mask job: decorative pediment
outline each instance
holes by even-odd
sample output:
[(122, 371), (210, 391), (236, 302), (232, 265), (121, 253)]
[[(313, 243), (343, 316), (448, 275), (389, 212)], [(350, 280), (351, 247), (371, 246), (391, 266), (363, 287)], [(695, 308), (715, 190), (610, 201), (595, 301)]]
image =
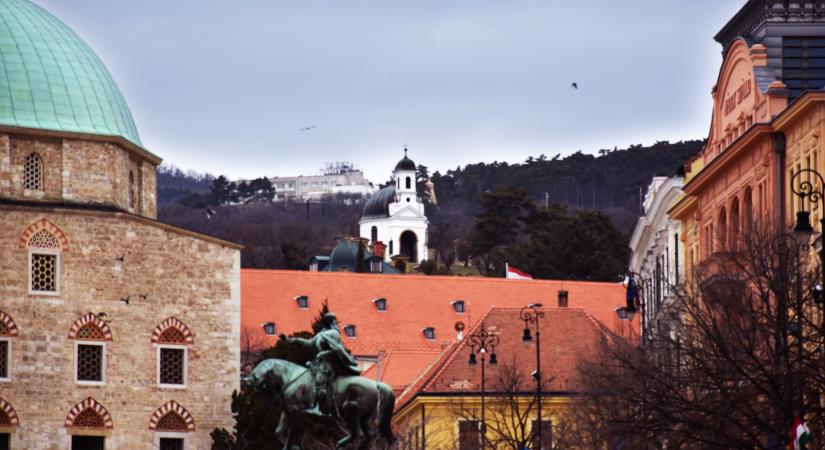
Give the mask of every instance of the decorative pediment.
[(411, 206), (407, 206), (402, 209), (395, 212), (391, 217), (394, 218), (409, 218), (422, 219), (426, 219), (426, 217)]

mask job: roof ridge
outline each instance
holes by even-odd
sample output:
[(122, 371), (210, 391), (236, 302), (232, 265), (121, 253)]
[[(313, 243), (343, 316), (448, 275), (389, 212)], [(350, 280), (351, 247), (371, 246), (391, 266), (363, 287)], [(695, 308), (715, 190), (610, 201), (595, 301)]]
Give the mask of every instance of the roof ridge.
[(241, 272), (273, 273), (272, 274), (299, 272), (319, 276), (368, 277), (381, 277), (381, 279), (387, 279), (393, 277), (403, 279), (451, 280), (466, 280), (481, 281), (497, 283), (519, 283), (550, 284), (573, 285), (593, 285), (622, 287), (619, 283), (603, 281), (569, 280), (547, 279), (519, 280), (495, 277), (450, 275), (430, 275), (408, 274), (379, 274), (344, 272), (316, 272), (304, 270), (270, 269), (242, 268)]
[[(447, 369), (455, 358), (455, 356), (466, 343), (467, 339), (466, 337), (461, 340), (455, 342), (448, 347), (439, 357), (435, 359), (427, 370), (423, 371), (421, 375), (413, 381), (405, 391), (399, 396), (398, 401), (397, 410), (416, 397), (418, 393), (424, 390)], [(473, 333), (483, 325), (485, 319), (489, 317), (491, 313), (495, 308), (491, 307), (467, 332), (467, 336)]]

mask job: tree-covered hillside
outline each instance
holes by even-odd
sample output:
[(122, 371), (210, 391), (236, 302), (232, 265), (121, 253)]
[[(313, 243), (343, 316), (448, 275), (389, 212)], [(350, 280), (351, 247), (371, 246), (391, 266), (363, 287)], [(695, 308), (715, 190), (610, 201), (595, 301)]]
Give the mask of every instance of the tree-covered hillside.
[[(578, 152), (565, 158), (540, 156), (518, 164), (498, 163), (476, 163), (444, 172), (430, 173), (424, 165), (418, 167), (419, 192), (424, 192), (424, 183), (429, 175), (434, 182), (438, 205), (427, 204), (426, 209), (430, 221), (429, 244), (439, 252), (440, 257), (452, 262), (474, 259), (473, 250), (480, 248), (473, 230), (482, 210), (480, 200), (483, 194), (514, 188), (522, 189), (536, 206), (561, 207), (567, 213), (550, 215), (555, 218), (568, 214), (571, 221), (593, 218), (577, 212), (596, 209), (603, 213), (598, 220), (610, 222), (605, 229), (616, 229), (618, 234), (611, 238), (621, 240), (610, 256), (613, 260), (624, 260), (627, 239), (640, 213), (639, 200), (654, 175), (672, 175), (692, 156), (701, 151), (703, 140), (672, 143), (660, 142), (648, 147), (636, 145), (626, 149), (602, 150), (595, 155)], [(245, 267), (268, 268), (306, 268), (312, 255), (329, 253), (336, 235), (356, 234), (362, 200), (330, 198), (316, 203), (269, 203), (254, 195), (255, 202), (243, 205), (226, 204), (224, 178), (190, 172), (185, 173), (175, 168), (160, 168), (158, 177), (159, 217), (162, 221), (243, 244), (242, 263)], [(563, 228), (555, 227), (552, 234), (554, 238), (576, 243), (575, 235), (565, 239)], [(524, 265), (555, 274), (532, 260)], [(567, 275), (586, 278), (603, 276), (577, 272)], [(567, 227), (567, 233), (577, 233), (581, 227)], [(509, 256), (515, 258), (519, 253), (514, 246)], [(542, 226), (533, 224), (532, 230), (540, 230)], [(528, 252), (522, 252), (526, 257), (535, 258)], [(429, 271), (437, 272), (437, 268), (430, 266)], [(499, 267), (489, 262), (488, 267)]]

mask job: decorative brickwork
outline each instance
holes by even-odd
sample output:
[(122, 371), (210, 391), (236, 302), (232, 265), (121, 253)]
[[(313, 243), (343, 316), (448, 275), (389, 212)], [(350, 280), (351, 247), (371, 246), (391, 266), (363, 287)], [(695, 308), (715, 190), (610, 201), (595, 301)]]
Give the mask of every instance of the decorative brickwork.
[(175, 317), (170, 317), (157, 326), (154, 330), (152, 336), (152, 343), (183, 344), (193, 344), (193, 337), (191, 331), (185, 324)]
[(18, 335), (18, 331), (17, 327), (15, 323), (9, 315), (4, 312), (5, 311), (0, 310), (0, 336), (9, 336), (13, 337)]
[(112, 341), (112, 334), (108, 325), (96, 315), (92, 313), (88, 313), (75, 321), (70, 330), (68, 335), (69, 339), (96, 340)]
[(194, 419), (188, 411), (174, 400), (170, 400), (157, 410), (155, 412), (150, 420), (149, 429), (155, 431), (167, 431), (190, 432), (195, 431)]
[(77, 427), (86, 428), (102, 428), (109, 429), (113, 428), (113, 421), (107, 409), (91, 397), (90, 397), (76, 405), (70, 410), (64, 422), (66, 427), (71, 428)]
[(19, 422), (17, 414), (13, 407), (7, 402), (4, 399), (0, 398), (0, 426), (7, 427), (17, 427), (19, 424)]
[[(19, 244), (20, 248), (27, 248), (31, 246), (33, 239), (43, 230), (52, 235), (60, 247), (44, 247), (40, 246), (34, 248), (53, 248), (58, 249), (64, 252), (69, 251), (69, 243), (67, 238), (60, 228), (55, 225), (44, 218), (28, 226), (22, 233), (20, 237)], [(38, 245), (42, 245), (44, 241), (42, 234), (33, 242)]]

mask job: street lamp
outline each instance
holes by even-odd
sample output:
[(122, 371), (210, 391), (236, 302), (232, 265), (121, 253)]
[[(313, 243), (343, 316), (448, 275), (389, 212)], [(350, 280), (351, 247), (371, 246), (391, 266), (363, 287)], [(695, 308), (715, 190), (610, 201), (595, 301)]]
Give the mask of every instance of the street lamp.
[[(541, 381), (540, 358), (540, 319), (545, 318), (545, 313), (539, 310), (543, 305), (539, 303), (535, 303), (522, 308), (520, 312), (520, 317), (524, 322), (525, 326), (522, 339), (526, 344), (532, 341), (530, 325), (535, 325), (536, 359), (536, 369), (532, 375), (536, 382), (537, 414), (538, 434), (537, 432), (538, 442), (538, 449), (542, 450), (542, 392)], [(566, 298), (567, 292), (565, 291), (559, 291), (565, 293)]]
[[(793, 194), (802, 199), (802, 209), (796, 213), (796, 222), (794, 228), (794, 232), (801, 238), (805, 240), (809, 240), (814, 231), (810, 221), (810, 211), (804, 211), (806, 200), (811, 203), (817, 203), (820, 208), (820, 233), (825, 229), (825, 198), (823, 195), (823, 187), (825, 187), (825, 181), (820, 173), (813, 169), (806, 168), (798, 170), (794, 173), (791, 179), (791, 187)], [(820, 269), (822, 277), (817, 291), (821, 291), (823, 286), (825, 286), (825, 242), (820, 242), (820, 249), (819, 253), (820, 261)], [(801, 176), (806, 173), (805, 179)], [(810, 181), (813, 177), (814, 182)]]
[(484, 449), (486, 442), (485, 401), (486, 375), (485, 367), (486, 353), (490, 352), (489, 364), (493, 365), (497, 364), (497, 357), (495, 351), (495, 347), (500, 343), (499, 335), (488, 332), (483, 321), (479, 331), (466, 337), (471, 350), (468, 363), (475, 366), (478, 362), (476, 355), (480, 355), (481, 365), (481, 429), (482, 439), (481, 448)]

